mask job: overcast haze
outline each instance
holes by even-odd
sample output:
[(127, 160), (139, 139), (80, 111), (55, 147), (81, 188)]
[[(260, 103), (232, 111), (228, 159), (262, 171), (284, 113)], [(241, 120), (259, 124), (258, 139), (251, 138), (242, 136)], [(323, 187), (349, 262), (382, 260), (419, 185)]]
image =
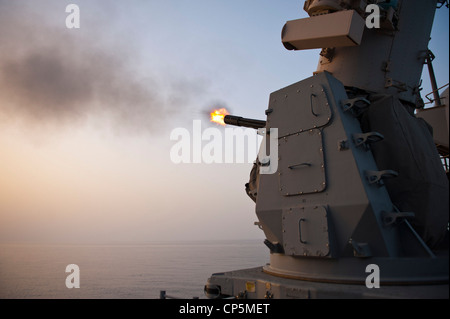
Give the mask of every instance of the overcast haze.
[[(271, 1), (267, 0), (225, 1), (202, 0), (138, 1), (62, 1), (0, 0), (0, 242), (126, 242), (168, 240), (236, 239), (263, 238), (263, 233), (253, 223), (256, 219), (254, 204), (245, 194), (244, 185), (248, 180), (252, 164), (173, 164), (170, 158), (170, 149), (176, 143), (170, 140), (170, 132), (179, 126), (192, 131), (193, 120), (202, 120), (202, 128), (211, 127), (206, 112), (225, 105), (235, 115), (263, 119), (270, 93), (312, 75), (317, 66), (318, 50), (294, 52), (285, 50), (279, 37), (285, 21), (306, 17), (301, 0)], [(434, 64), (439, 85), (448, 84), (448, 8), (437, 11), (430, 47), (436, 56)], [(67, 29), (65, 7), (75, 2), (81, 10), (81, 29)], [(429, 93), (428, 75), (424, 71), (424, 92)]]

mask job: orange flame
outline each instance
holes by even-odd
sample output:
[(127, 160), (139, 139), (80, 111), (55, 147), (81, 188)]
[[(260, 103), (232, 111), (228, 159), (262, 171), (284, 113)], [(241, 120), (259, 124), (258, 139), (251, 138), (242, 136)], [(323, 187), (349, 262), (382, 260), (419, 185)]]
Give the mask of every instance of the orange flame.
[(217, 109), (210, 113), (211, 118), (211, 122), (217, 123), (221, 125), (225, 125), (224, 121), (224, 117), (227, 115), (229, 115), (229, 112), (224, 108), (220, 108), (222, 109)]

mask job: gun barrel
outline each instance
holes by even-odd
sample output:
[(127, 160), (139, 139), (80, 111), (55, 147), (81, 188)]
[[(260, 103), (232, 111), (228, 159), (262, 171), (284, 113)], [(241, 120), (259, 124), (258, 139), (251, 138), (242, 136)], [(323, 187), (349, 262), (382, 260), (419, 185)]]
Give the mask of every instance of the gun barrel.
[(226, 115), (224, 118), (224, 123), (227, 124), (237, 126), (241, 126), (249, 128), (257, 129), (266, 127), (266, 121), (253, 119), (250, 119), (237, 116), (230, 115)]

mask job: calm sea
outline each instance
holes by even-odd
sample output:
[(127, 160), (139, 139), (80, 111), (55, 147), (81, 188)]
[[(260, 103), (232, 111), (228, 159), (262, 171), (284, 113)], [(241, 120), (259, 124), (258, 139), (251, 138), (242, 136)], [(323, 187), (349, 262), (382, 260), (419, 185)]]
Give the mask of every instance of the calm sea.
[[(46, 245), (0, 244), (0, 299), (11, 298), (27, 299), (32, 298), (46, 299), (59, 298), (116, 298), (157, 299), (161, 290), (165, 290), (170, 295), (183, 298), (204, 297), (203, 286), (212, 273), (262, 266), (269, 261), (269, 252), (260, 239), (247, 241), (230, 241), (178, 243), (162, 243), (123, 245)], [(80, 288), (67, 289), (65, 282), (70, 274), (65, 272), (68, 264), (77, 264), (80, 270)]]

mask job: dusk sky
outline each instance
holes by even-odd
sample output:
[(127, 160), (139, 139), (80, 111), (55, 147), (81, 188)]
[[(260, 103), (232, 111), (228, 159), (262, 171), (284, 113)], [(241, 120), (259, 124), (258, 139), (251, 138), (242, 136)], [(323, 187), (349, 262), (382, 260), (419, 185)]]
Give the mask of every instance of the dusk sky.
[[(248, 180), (252, 164), (174, 164), (169, 153), (176, 142), (169, 139), (176, 127), (193, 131), (193, 120), (201, 120), (202, 128), (217, 127), (221, 132), (225, 129), (210, 122), (206, 112), (225, 106), (232, 114), (264, 120), (270, 93), (311, 76), (316, 69), (319, 50), (288, 52), (281, 43), (281, 30), (286, 21), (306, 17), (302, 0), (271, 1), (267, 0), (171, 0), (167, 1), (139, 0), (124, 1), (76, 0), (0, 0), (0, 242), (127, 242), (218, 239), (264, 239), (263, 233), (253, 224), (256, 219), (253, 201), (246, 195), (244, 185)], [(429, 47), (436, 56), (434, 66), (439, 86), (448, 83), (449, 9), (438, 9)], [(72, 2), (80, 7), (80, 29), (67, 29), (65, 7)], [(426, 69), (423, 74), (423, 96), (431, 90)]]

